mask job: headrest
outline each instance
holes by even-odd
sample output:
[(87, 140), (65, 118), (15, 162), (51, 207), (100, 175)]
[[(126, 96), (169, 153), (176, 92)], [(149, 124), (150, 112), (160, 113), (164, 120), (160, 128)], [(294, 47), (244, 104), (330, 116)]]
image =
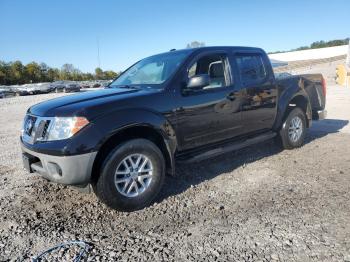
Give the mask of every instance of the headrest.
[(214, 62), (209, 65), (209, 76), (212, 78), (224, 77), (223, 63), (220, 61), (218, 62)]

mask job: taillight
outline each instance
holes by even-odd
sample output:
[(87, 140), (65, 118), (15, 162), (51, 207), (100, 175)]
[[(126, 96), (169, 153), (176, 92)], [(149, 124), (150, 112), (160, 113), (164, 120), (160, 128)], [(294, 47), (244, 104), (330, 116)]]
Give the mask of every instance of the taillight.
[(322, 77), (322, 83), (323, 93), (326, 98), (326, 79), (325, 81), (324, 77)]

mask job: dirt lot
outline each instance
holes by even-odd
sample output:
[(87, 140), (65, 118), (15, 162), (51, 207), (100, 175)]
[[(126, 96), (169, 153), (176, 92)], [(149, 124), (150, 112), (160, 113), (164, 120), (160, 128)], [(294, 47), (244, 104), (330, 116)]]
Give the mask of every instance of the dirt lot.
[(49, 183), (34, 175), (29, 174), (23, 170), (20, 156), (19, 137), (22, 119), (29, 105), (63, 94), (53, 94), (3, 99), (0, 102), (0, 261), (23, 261), (56, 244), (73, 239), (79, 239), (91, 242), (94, 246), (90, 253), (89, 261), (146, 261), (272, 261), (350, 261), (350, 124), (350, 89), (330, 86), (328, 90), (328, 103), (329, 119), (315, 124), (308, 132), (307, 143), (302, 148), (291, 151), (281, 151), (272, 141), (219, 157), (214, 160), (187, 166), (178, 166), (176, 179), (169, 177), (157, 203), (150, 207), (134, 213), (119, 213), (107, 208), (92, 194), (84, 194), (68, 187)]

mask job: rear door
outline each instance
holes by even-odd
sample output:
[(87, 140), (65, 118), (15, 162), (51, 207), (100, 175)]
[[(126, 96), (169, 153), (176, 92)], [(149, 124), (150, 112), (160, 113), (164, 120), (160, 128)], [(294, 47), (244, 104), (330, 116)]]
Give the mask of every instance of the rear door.
[(277, 96), (277, 86), (276, 86), (271, 66), (265, 54), (258, 52), (236, 52), (234, 54), (232, 64), (237, 70), (240, 91), (239, 91), (241, 99), (242, 121), (245, 133), (249, 133), (272, 128), (276, 116)]

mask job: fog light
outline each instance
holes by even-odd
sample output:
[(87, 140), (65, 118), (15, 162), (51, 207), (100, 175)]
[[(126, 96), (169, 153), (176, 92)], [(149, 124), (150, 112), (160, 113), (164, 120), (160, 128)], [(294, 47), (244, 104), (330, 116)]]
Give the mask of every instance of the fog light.
[(61, 177), (62, 175), (62, 171), (58, 164), (50, 162), (47, 164), (49, 173), (54, 176), (58, 176)]

